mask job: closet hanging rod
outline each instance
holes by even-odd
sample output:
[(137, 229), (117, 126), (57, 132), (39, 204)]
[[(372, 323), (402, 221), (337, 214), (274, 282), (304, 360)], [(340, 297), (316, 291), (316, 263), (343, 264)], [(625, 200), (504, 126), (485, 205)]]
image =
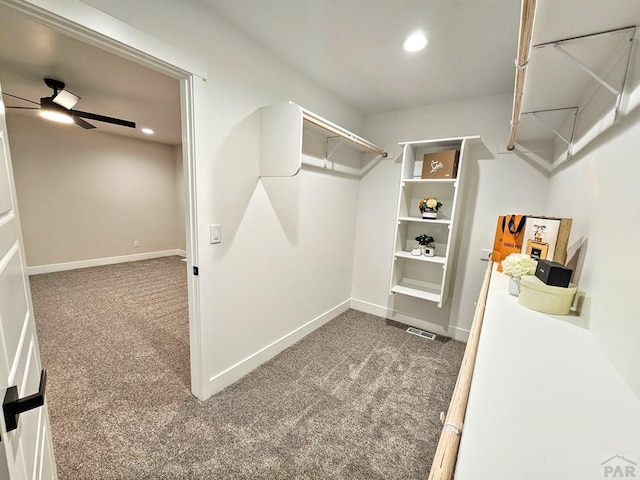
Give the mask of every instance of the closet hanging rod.
[(566, 38), (558, 40), (537, 44), (532, 46), (532, 48), (536, 49), (554, 45), (558, 44), (592, 37), (602, 35), (621, 32), (634, 29), (637, 27), (633, 26), (628, 26), (614, 29), (597, 32), (573, 37)]
[(531, 42), (536, 5), (536, 0), (522, 0), (520, 29), (516, 62), (513, 109), (512, 114), (510, 135), (507, 150), (511, 151), (515, 149), (515, 140), (521, 113), (523, 92), (527, 66), (530, 58)]
[(576, 106), (571, 106), (567, 107), (561, 107), (545, 109), (532, 110), (532, 111), (521, 112), (521, 115), (536, 113), (540, 113), (553, 112), (567, 110), (576, 110), (580, 107)]
[(381, 148), (374, 144), (321, 117), (318, 116), (309, 111), (302, 108), (303, 119), (332, 133), (377, 154), (384, 158), (388, 158), (388, 153)]

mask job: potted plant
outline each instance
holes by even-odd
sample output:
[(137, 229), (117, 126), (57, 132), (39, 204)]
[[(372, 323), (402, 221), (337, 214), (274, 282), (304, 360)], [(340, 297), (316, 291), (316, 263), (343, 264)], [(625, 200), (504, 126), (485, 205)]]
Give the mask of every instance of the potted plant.
[(437, 198), (429, 197), (420, 199), (418, 205), (419, 209), (422, 214), (422, 218), (427, 219), (436, 219), (438, 210), (442, 207), (442, 203), (437, 200)]
[(435, 255), (435, 249), (434, 238), (426, 234), (422, 234), (414, 239), (418, 242), (418, 247), (421, 251), (421, 254), (426, 256), (430, 256), (430, 257)]
[(511, 277), (509, 280), (509, 292), (511, 295), (518, 296), (520, 292), (520, 278), (525, 275), (532, 275), (536, 273), (537, 261), (528, 254), (516, 253), (510, 253), (502, 262), (502, 266), (503, 272)]

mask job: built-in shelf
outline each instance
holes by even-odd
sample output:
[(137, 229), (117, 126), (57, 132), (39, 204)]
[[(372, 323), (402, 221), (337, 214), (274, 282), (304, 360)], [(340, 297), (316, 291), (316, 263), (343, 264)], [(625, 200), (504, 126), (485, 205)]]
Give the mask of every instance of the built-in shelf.
[[(446, 139), (403, 142), (403, 156), (396, 222), (395, 243), (390, 284), (390, 292), (433, 302), (442, 307), (449, 297), (449, 291), (456, 255), (455, 249), (459, 218), (466, 159), (469, 155), (471, 142), (479, 142), (479, 137), (460, 137)], [(457, 178), (429, 179), (421, 178), (424, 154), (458, 149), (459, 153)], [(432, 257), (420, 256), (413, 256), (410, 252), (414, 246), (414, 239), (424, 234), (433, 237), (436, 256)], [(419, 200), (426, 197), (437, 198), (442, 204), (437, 219), (422, 219), (418, 206)]]
[(446, 258), (442, 256), (433, 256), (431, 257), (423, 255), (413, 255), (409, 252), (405, 251), (400, 251), (395, 253), (395, 258), (403, 258), (416, 261), (430, 262), (431, 263), (445, 264)]
[(425, 300), (438, 303), (441, 301), (441, 286), (434, 284), (423, 284), (421, 285), (409, 280), (403, 279), (401, 282), (391, 288), (392, 292)]
[(360, 153), (369, 152), (381, 158), (386, 158), (387, 154), (382, 148), (336, 124), (293, 103), (271, 106), (260, 109), (260, 134), (259, 177), (285, 177), (297, 175), (302, 166), (303, 138), (307, 135), (313, 137), (326, 145), (323, 154), (323, 168), (337, 149), (345, 147)]
[(441, 219), (426, 219), (415, 217), (400, 217), (399, 216), (398, 221), (415, 222), (421, 223), (442, 224), (447, 225), (451, 224), (451, 220)]
[(452, 179), (446, 178), (448, 179), (409, 179), (403, 180), (403, 186), (423, 185), (436, 184), (454, 184), (454, 187), (458, 179)]

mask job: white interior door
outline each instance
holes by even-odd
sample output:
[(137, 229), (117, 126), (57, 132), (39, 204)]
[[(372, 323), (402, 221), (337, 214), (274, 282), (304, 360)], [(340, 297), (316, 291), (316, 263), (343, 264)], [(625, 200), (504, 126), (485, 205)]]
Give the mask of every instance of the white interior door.
[[(30, 289), (27, 276), (21, 228), (17, 211), (15, 188), (8, 142), (4, 105), (0, 96), (0, 399), (3, 403), (0, 418), (0, 479), (20, 480), (25, 479), (38, 479), (47, 480), (57, 478), (55, 467), (46, 399), (43, 405), (24, 412), (19, 415), (16, 428), (11, 428), (16, 416), (6, 417), (4, 412), (13, 408), (25, 408), (39, 403), (38, 393), (41, 388), (41, 377), (42, 367), (36, 335)], [(15, 393), (20, 400), (29, 397), (26, 402), (18, 402), (10, 406), (5, 403)]]

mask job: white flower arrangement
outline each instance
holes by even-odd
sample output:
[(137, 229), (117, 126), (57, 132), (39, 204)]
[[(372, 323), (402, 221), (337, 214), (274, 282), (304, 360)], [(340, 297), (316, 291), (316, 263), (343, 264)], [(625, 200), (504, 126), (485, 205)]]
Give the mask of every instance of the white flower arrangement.
[(511, 276), (514, 278), (519, 278), (525, 275), (532, 275), (536, 273), (537, 261), (532, 258), (528, 254), (516, 253), (512, 253), (505, 258), (502, 262), (503, 273)]
[(427, 210), (436, 212), (442, 207), (442, 203), (435, 198), (429, 197), (427, 198), (423, 198), (419, 200), (418, 205), (421, 212), (423, 212)]

